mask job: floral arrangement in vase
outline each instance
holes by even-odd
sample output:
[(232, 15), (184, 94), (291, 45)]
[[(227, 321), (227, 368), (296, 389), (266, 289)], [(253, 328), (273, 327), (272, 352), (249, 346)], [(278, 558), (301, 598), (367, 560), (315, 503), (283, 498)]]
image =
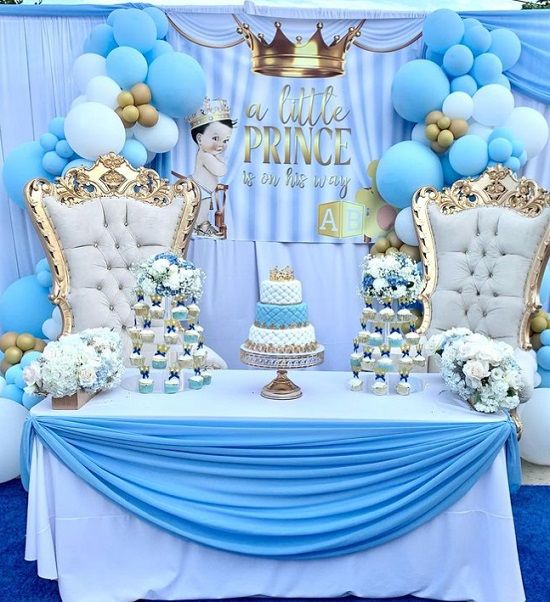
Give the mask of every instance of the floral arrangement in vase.
[(92, 394), (115, 387), (120, 383), (124, 370), (121, 340), (118, 334), (106, 328), (97, 328), (63, 336), (59, 340), (48, 343), (39, 359), (25, 368), (23, 374), (26, 383), (25, 392), (32, 395), (51, 395), (55, 398), (67, 397), (80, 392)]
[(469, 403), (477, 411), (488, 413), (514, 409), (520, 403), (519, 394), (522, 385), (521, 370), (515, 359), (513, 348), (506, 343), (493, 340), (481, 334), (473, 333), (465, 328), (457, 328), (432, 336), (425, 346), (427, 355), (439, 355), (441, 359), (441, 372), (443, 379), (450, 390)]
[(367, 297), (384, 298), (412, 303), (418, 298), (422, 285), (422, 278), (415, 262), (406, 254), (397, 252), (385, 255), (378, 254), (366, 256), (363, 262), (362, 283), (362, 294)]

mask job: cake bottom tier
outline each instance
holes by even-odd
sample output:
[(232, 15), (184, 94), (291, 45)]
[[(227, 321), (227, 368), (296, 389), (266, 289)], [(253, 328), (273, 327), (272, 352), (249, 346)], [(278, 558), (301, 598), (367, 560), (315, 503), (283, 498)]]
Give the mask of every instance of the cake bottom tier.
[(249, 337), (245, 345), (251, 350), (260, 352), (277, 353), (301, 353), (314, 351), (317, 346), (315, 331), (314, 327), (310, 323), (306, 326), (297, 328), (279, 329), (272, 329), (259, 327), (254, 325), (250, 327)]

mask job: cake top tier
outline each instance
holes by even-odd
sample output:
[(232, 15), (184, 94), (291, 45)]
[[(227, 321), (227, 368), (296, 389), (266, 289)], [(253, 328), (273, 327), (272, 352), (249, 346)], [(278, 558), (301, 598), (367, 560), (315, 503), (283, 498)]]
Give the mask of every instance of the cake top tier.
[(260, 303), (282, 305), (293, 304), (298, 304), (302, 302), (302, 287), (300, 282), (294, 276), (293, 270), (288, 266), (281, 269), (275, 267), (270, 270), (270, 278), (261, 282), (260, 289)]
[(281, 269), (276, 266), (270, 270), (269, 281), (289, 281), (294, 280), (294, 273), (291, 267), (287, 266)]

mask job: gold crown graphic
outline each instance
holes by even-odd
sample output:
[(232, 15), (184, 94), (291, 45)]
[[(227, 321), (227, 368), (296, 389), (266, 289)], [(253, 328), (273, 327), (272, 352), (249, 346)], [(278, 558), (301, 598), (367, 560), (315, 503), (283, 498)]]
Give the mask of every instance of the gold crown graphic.
[(216, 121), (231, 119), (229, 104), (223, 99), (213, 99), (205, 98), (202, 107), (196, 112), (188, 117), (187, 120), (191, 127), (191, 129)]
[(247, 23), (242, 23), (235, 17), (239, 25), (237, 32), (243, 36), (252, 53), (252, 71), (266, 75), (282, 77), (313, 77), (317, 78), (343, 75), (345, 70), (345, 55), (354, 40), (359, 36), (364, 20), (354, 27), (350, 27), (344, 36), (335, 35), (330, 45), (326, 43), (321, 32), (324, 23), (318, 22), (316, 30), (308, 41), (304, 43), (301, 36), (296, 36), (296, 42), (291, 41), (283, 32), (280, 21), (274, 23), (276, 30), (271, 43), (267, 43), (263, 34), (254, 34)]
[(294, 279), (294, 273), (291, 267), (287, 266), (279, 270), (276, 266), (270, 270), (270, 275), (269, 279), (272, 281), (289, 281)]

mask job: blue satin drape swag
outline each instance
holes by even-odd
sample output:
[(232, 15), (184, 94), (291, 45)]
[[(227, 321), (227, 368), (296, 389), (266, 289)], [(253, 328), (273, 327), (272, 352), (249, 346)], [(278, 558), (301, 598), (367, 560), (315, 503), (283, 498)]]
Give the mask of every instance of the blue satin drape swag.
[(306, 559), (332, 557), (368, 549), (407, 533), (437, 515), (463, 496), (490, 466), (502, 447), (506, 444), (510, 487), (520, 486), (519, 457), (514, 425), (507, 421), (453, 424), (410, 422), (215, 420), (165, 420), (50, 417), (29, 415), (22, 442), (22, 479), (28, 488), (32, 446), (35, 436), (80, 478), (126, 510), (166, 530), (200, 544), (235, 553), (283, 559)]

